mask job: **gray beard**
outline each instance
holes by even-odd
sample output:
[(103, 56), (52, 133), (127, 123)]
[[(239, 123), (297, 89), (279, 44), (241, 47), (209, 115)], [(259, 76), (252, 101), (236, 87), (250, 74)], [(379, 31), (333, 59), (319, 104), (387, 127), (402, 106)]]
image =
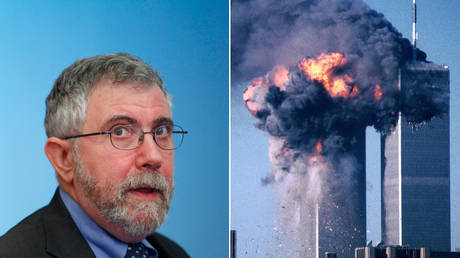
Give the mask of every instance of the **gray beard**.
[[(107, 181), (97, 184), (88, 170), (81, 161), (78, 148), (75, 142), (74, 147), (75, 179), (83, 188), (85, 196), (89, 199), (103, 216), (110, 222), (121, 227), (131, 235), (145, 237), (155, 232), (161, 225), (165, 221), (173, 193), (174, 186), (170, 186), (164, 176), (157, 171), (143, 171), (142, 173), (133, 175), (125, 179), (118, 185), (114, 185)], [(147, 185), (161, 191), (159, 197), (155, 202), (126, 199), (126, 195), (129, 190), (143, 185)]]

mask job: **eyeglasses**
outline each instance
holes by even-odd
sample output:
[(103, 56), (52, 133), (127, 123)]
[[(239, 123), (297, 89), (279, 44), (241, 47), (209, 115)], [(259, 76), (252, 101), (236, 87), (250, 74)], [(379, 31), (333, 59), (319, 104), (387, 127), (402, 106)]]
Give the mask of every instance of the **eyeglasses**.
[(161, 125), (150, 131), (145, 132), (139, 125), (133, 124), (129, 124), (125, 125), (119, 125), (115, 126), (109, 131), (108, 131), (77, 135), (65, 137), (62, 139), (67, 139), (108, 134), (110, 135), (111, 144), (116, 148), (122, 150), (133, 150), (140, 146), (144, 140), (145, 134), (152, 134), (154, 142), (162, 149), (167, 150), (173, 150), (179, 148), (183, 142), (184, 134), (188, 134), (188, 132), (183, 130), (180, 126), (171, 124)]

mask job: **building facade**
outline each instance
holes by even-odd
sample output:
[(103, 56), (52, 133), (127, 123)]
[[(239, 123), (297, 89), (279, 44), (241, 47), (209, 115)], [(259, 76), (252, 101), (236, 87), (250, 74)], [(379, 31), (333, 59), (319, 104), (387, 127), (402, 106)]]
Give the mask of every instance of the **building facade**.
[(337, 258), (353, 258), (355, 248), (366, 245), (366, 179), (365, 128), (358, 127), (354, 132), (354, 142), (343, 152), (350, 154), (355, 163), (352, 170), (346, 169), (346, 165), (340, 162), (333, 162), (338, 164), (336, 168), (328, 175), (329, 183), (325, 181), (323, 196), (324, 198), (319, 201), (315, 217), (316, 217), (316, 257), (324, 257), (325, 252), (335, 253)]
[[(450, 251), (450, 177), (449, 114), (448, 112), (416, 129), (409, 125), (405, 116), (400, 114), (397, 126), (391, 134), (381, 136), (381, 156), (382, 226), (382, 241), (387, 245), (401, 245), (415, 247), (428, 247), (436, 251)], [(447, 67), (428, 64), (408, 68), (400, 71), (398, 83), (402, 93), (408, 90), (414, 90), (414, 82), (430, 83), (435, 88), (449, 90), (449, 71)]]

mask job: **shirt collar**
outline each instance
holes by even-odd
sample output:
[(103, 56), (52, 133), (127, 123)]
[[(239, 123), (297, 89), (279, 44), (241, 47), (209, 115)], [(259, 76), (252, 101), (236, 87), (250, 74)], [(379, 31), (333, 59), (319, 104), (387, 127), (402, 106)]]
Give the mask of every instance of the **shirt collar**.
[[(75, 223), (81, 233), (90, 246), (96, 257), (124, 257), (127, 250), (128, 244), (117, 239), (94, 222), (81, 207), (78, 203), (73, 200), (63, 189), (59, 187), (59, 191), (61, 198)], [(156, 254), (157, 252), (153, 246), (145, 239), (140, 242), (149, 248), (153, 249)]]

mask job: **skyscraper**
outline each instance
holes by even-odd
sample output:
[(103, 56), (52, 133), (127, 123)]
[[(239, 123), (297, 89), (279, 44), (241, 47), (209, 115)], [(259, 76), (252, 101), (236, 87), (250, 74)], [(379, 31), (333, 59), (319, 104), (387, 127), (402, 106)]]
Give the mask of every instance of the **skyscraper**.
[[(386, 245), (408, 245), (414, 247), (429, 247), (437, 251), (450, 251), (450, 186), (449, 129), (449, 112), (435, 119), (415, 130), (408, 124), (405, 116), (400, 114), (397, 126), (394, 132), (386, 136), (382, 136), (381, 162), (382, 204), (382, 239)], [(398, 85), (403, 95), (410, 84), (412, 89), (417, 82), (428, 82), (435, 88), (449, 90), (449, 71), (447, 66), (440, 66), (432, 64), (420, 64), (400, 71)]]
[[(316, 215), (317, 231), (316, 229), (317, 247), (317, 252), (316, 257), (324, 257), (325, 252), (332, 252), (337, 254), (337, 258), (345, 258), (354, 257), (355, 248), (364, 246), (366, 242), (366, 181), (365, 128), (356, 128), (354, 136), (355, 141), (344, 153), (351, 153), (356, 163), (352, 171), (345, 172), (344, 168), (339, 166), (334, 169), (328, 177), (329, 182), (324, 182), (324, 189), (323, 197), (318, 204), (319, 206)], [(344, 166), (346, 164), (339, 164)]]

